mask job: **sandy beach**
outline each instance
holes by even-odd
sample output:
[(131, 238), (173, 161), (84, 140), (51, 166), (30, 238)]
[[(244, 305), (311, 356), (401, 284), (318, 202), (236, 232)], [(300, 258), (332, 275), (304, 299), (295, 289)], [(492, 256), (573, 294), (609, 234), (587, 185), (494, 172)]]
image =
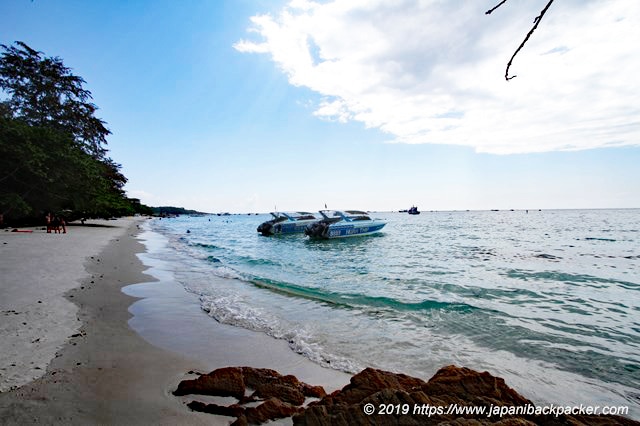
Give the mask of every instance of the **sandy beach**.
[(144, 246), (136, 239), (141, 219), (126, 218), (113, 221), (90, 221), (84, 226), (69, 226), (67, 234), (48, 234), (40, 228), (28, 228), (32, 233), (0, 232), (0, 312), (2, 316), (0, 360), (0, 424), (229, 424), (234, 419), (193, 412), (186, 407), (185, 401), (170, 394), (190, 370), (207, 372), (220, 367), (242, 365), (273, 368), (284, 374), (294, 374), (301, 380), (333, 390), (349, 382), (349, 375), (323, 368), (290, 351), (286, 344), (261, 334), (215, 323), (200, 310), (195, 296), (186, 292), (176, 283), (162, 277), (162, 271), (148, 271), (136, 254), (144, 252)]

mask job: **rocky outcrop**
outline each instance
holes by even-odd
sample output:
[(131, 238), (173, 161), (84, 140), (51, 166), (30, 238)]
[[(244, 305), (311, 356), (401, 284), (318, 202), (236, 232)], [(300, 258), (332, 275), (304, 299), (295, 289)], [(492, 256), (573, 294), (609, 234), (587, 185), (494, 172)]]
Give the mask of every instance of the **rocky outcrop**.
[[(479, 372), (466, 368), (448, 366), (439, 370), (428, 382), (408, 376), (369, 368), (354, 376), (349, 385), (308, 406), (305, 410), (293, 416), (294, 425), (316, 426), (329, 425), (444, 425), (452, 426), (477, 425), (521, 426), (546, 425), (640, 425), (640, 423), (619, 416), (569, 416), (535, 415), (535, 405), (506, 385), (503, 379), (493, 376), (487, 372)], [(462, 411), (474, 407), (478, 411), (474, 413)], [(516, 411), (519, 406), (521, 414), (508, 414)], [(505, 411), (504, 415), (499, 414), (501, 409)], [(458, 407), (450, 412), (450, 407)], [(367, 407), (372, 410), (368, 415)]]
[[(227, 406), (197, 401), (193, 401), (187, 404), (191, 410), (238, 418), (235, 424), (260, 424), (270, 420), (289, 417), (301, 411), (307, 398), (321, 398), (327, 395), (322, 386), (312, 386), (299, 381), (296, 377), (291, 375), (283, 376), (273, 370), (248, 367), (228, 367), (219, 369), (207, 374), (201, 374), (198, 378), (181, 381), (173, 394), (177, 396), (192, 395), (207, 395), (237, 398), (238, 403)], [(262, 401), (257, 407), (248, 407), (244, 404)]]
[[(193, 410), (228, 416), (237, 417), (235, 424), (260, 424), (268, 421), (292, 416), (294, 425), (316, 426), (333, 425), (444, 425), (452, 426), (479, 425), (511, 426), (556, 425), (630, 425), (640, 426), (639, 422), (617, 416), (577, 415), (544, 415), (535, 412), (535, 404), (507, 386), (504, 380), (489, 373), (453, 366), (448, 366), (441, 369), (428, 381), (406, 375), (369, 368), (352, 377), (350, 383), (342, 389), (326, 395), (322, 387), (308, 385), (299, 381), (293, 376), (283, 376), (273, 370), (238, 367), (220, 369), (192, 380), (181, 381), (174, 395), (198, 394), (236, 397), (239, 403), (226, 406), (193, 401), (187, 405)], [(262, 401), (257, 407), (246, 407), (244, 403)], [(308, 397), (321, 398), (305, 405)]]

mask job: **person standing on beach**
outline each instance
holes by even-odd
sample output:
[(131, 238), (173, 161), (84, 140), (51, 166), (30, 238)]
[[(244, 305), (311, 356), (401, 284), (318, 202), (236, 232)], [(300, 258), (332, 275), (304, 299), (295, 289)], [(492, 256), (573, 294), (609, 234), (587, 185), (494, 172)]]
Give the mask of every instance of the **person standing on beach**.
[(58, 234), (59, 232), (60, 234), (60, 219), (58, 215), (54, 216), (51, 222), (51, 225), (53, 229), (54, 233)]
[(51, 233), (52, 225), (52, 217), (51, 213), (47, 213), (45, 217), (46, 225), (46, 231), (47, 233)]

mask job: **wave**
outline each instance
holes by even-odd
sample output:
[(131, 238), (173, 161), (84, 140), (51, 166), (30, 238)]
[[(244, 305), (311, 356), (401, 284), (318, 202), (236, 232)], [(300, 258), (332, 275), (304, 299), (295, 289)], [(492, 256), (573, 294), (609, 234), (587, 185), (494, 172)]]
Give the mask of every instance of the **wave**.
[(293, 351), (321, 365), (352, 374), (360, 371), (363, 367), (351, 359), (333, 354), (316, 341), (303, 326), (290, 324), (285, 321), (258, 308), (249, 306), (237, 296), (229, 296), (217, 297), (204, 295), (200, 297), (201, 309), (218, 322), (251, 330), (264, 333), (277, 339), (285, 340)]
[(202, 248), (210, 250), (214, 250), (221, 249), (219, 246), (209, 243), (189, 242), (186, 243), (190, 246)]
[(375, 310), (386, 309), (397, 311), (421, 311), (438, 310), (442, 311), (469, 312), (479, 308), (473, 306), (465, 303), (455, 302), (446, 302), (434, 300), (423, 300), (419, 302), (407, 302), (389, 297), (381, 296), (371, 296), (359, 293), (341, 293), (328, 291), (318, 288), (306, 287), (274, 280), (262, 278), (254, 278), (247, 281), (257, 287), (267, 289), (288, 296), (299, 297), (311, 300), (349, 309), (375, 308)]
[(613, 279), (602, 278), (585, 274), (575, 274), (553, 271), (546, 271), (536, 272), (519, 269), (512, 269), (505, 272), (507, 277), (526, 281), (530, 280), (537, 281), (553, 281), (576, 285), (587, 284), (601, 284), (603, 285), (593, 287), (605, 288), (609, 285), (620, 286), (630, 290), (640, 288), (640, 285), (632, 282)]

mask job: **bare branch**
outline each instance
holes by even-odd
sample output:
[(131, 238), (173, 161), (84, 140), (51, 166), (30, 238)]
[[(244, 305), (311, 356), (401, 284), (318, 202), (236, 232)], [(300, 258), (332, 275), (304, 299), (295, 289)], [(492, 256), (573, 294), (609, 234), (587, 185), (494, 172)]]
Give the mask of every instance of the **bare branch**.
[[(525, 38), (520, 45), (516, 50), (510, 59), (507, 65), (505, 73), (505, 79), (508, 81), (516, 77), (516, 75), (509, 77), (509, 70), (515, 57), (518, 53), (524, 46), (540, 23), (543, 17), (554, 0), (550, 0), (538, 16), (534, 20), (534, 25), (528, 33)], [(503, 0), (503, 2), (499, 4), (496, 8), (506, 1), (507, 0)]]
[(498, 8), (505, 3), (506, 3), (507, 0), (502, 0), (502, 1), (491, 9), (485, 12), (485, 14), (489, 15), (490, 14)]

